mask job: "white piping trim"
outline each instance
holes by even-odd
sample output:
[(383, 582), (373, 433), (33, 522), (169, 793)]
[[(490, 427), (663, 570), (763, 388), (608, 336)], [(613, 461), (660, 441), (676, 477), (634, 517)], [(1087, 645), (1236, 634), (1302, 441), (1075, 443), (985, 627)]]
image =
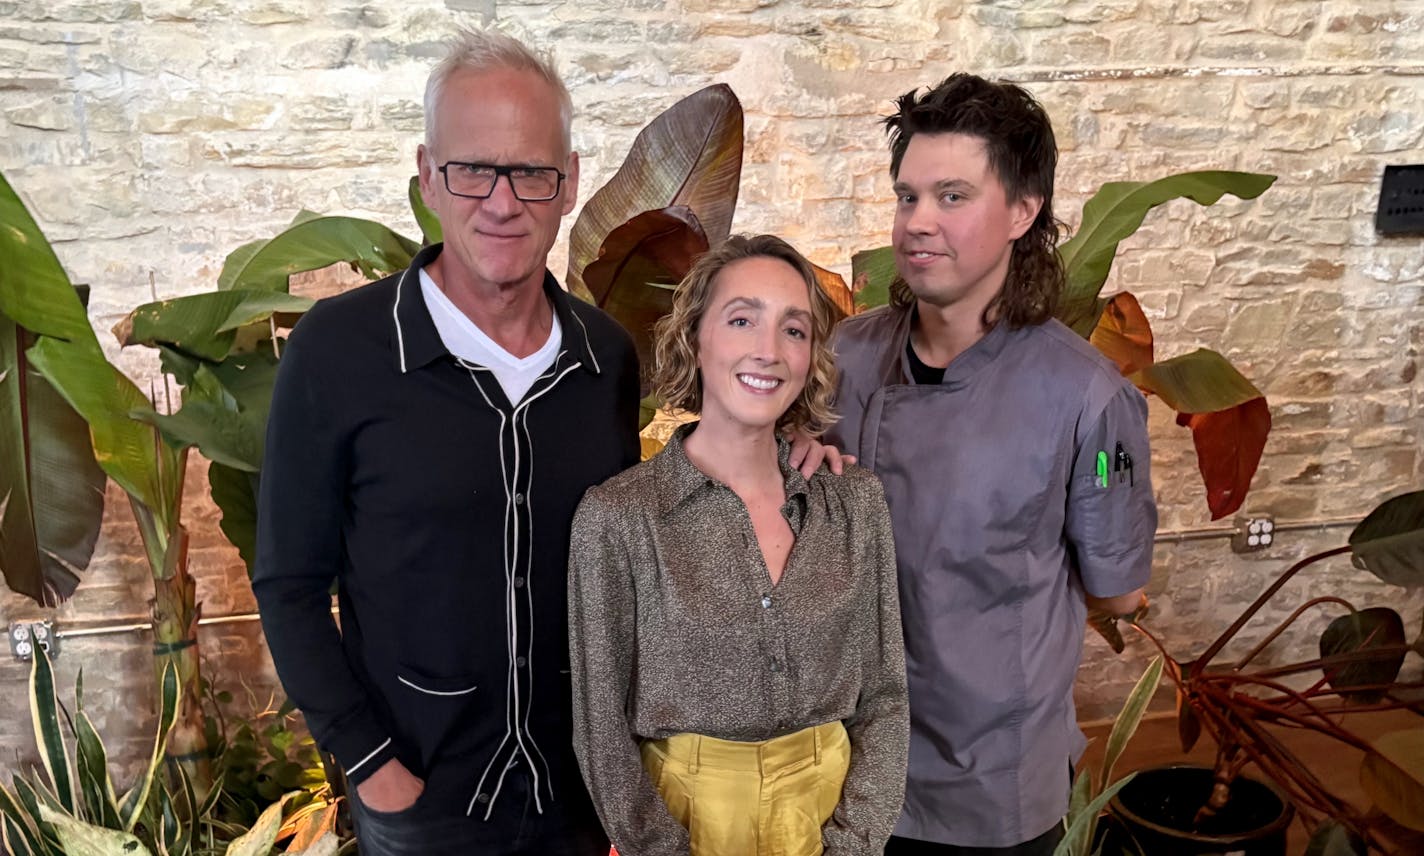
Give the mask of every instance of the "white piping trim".
[(362, 766), (369, 761), (388, 746), (392, 742), (392, 738), (388, 738), (358, 762), (346, 771), (348, 775), (354, 773)]
[(477, 690), (477, 685), (472, 685), (466, 689), (451, 691), (441, 691), (428, 689), (413, 682), (400, 675), (397, 675), (397, 680), (411, 688), (423, 693), (435, 696), (459, 696), (468, 694)]
[(585, 349), (588, 353), (592, 361), (595, 372), (601, 374), (601, 368), (597, 360), (586, 326), (571, 306), (570, 313), (579, 324), (583, 331)]
[(392, 315), (397, 338), (397, 344), (400, 361), (400, 369), (402, 374), (407, 373), (407, 365), (404, 347), (403, 334), (398, 313), (403, 284), (410, 271), (409, 266), (402, 274), (397, 283), (396, 297), (393, 306)]

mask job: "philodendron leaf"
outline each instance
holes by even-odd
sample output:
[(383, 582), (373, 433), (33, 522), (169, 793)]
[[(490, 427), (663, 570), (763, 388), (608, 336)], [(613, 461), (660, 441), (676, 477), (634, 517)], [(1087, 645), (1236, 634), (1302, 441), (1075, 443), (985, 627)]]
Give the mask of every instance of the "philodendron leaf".
[(42, 819), (53, 827), (66, 856), (151, 856), (151, 852), (133, 835), (124, 831), (107, 829), (80, 821), (68, 815), (41, 805), (39, 812)]
[(653, 325), (671, 310), (674, 286), (687, 274), (697, 256), (708, 249), (708, 243), (698, 219), (688, 207), (674, 206), (669, 208), (642, 213), (612, 231), (599, 249), (599, 257), (584, 270), (584, 281), (595, 302), (623, 326), (633, 338), (641, 366), (648, 370), (653, 364)]
[(898, 275), (892, 247), (887, 246), (855, 253), (852, 258), (852, 289), (855, 305), (861, 309), (868, 309), (887, 304), (890, 299), (890, 287)]
[(1096, 348), (1115, 363), (1122, 374), (1128, 375), (1153, 364), (1153, 334), (1148, 320), (1135, 296), (1127, 292), (1122, 292), (1109, 299), (1089, 339)]
[(1304, 856), (1367, 856), (1367, 847), (1364, 841), (1336, 820), (1326, 820), (1317, 827), (1308, 844)]
[(1378, 701), (1385, 693), (1381, 688), (1350, 692), (1351, 688), (1390, 684), (1397, 678), (1405, 657), (1406, 636), (1402, 618), (1395, 610), (1385, 607), (1374, 607), (1341, 616), (1332, 621), (1320, 637), (1319, 648), (1323, 660), (1338, 655), (1377, 652), (1373, 658), (1336, 665), (1326, 665), (1323, 670), (1328, 683), (1350, 700), (1362, 703)]
[(426, 205), (421, 194), (419, 184), (419, 176), (412, 176), (409, 181), (408, 188), (408, 198), (412, 213), (422, 233), (425, 246), (441, 242), (443, 238), (443, 229), (435, 212)]
[(211, 292), (149, 303), (135, 309), (115, 326), (114, 333), (122, 346), (137, 344), (152, 346), (166, 345), (180, 352), (209, 360), (223, 360), (231, 351), (238, 328), (275, 317), (279, 327), (290, 327), (315, 302), (311, 299), (278, 291), (241, 289)]
[(418, 244), (377, 222), (357, 218), (331, 216), (311, 219), (289, 227), (254, 251), (247, 245), (230, 254), (219, 277), (219, 289), (239, 289), (286, 291), (291, 274), (324, 268), (337, 263), (349, 263), (371, 279), (406, 268), (420, 248)]
[(1076, 233), (1057, 248), (1064, 265), (1067, 283), (1059, 304), (1058, 318), (1086, 337), (1100, 315), (1098, 294), (1107, 278), (1119, 243), (1135, 232), (1151, 209), (1172, 199), (1187, 198), (1205, 207), (1214, 204), (1227, 193), (1246, 200), (1257, 197), (1274, 183), (1275, 176), (1231, 171), (1202, 171), (1185, 173), (1145, 182), (1111, 182), (1104, 185), (1084, 206), (1082, 221)]
[(1368, 570), (1385, 583), (1415, 588), (1424, 583), (1424, 491), (1416, 491), (1392, 498), (1375, 508), (1350, 534), (1349, 543), (1352, 549), (1352, 562), (1356, 567)]
[(570, 233), (566, 285), (572, 293), (582, 296), (592, 291), (586, 284), (585, 269), (597, 258), (610, 233), (642, 213), (681, 205), (693, 211), (710, 245), (715, 246), (729, 234), (738, 193), (743, 149), (743, 115), (740, 103), (729, 86), (718, 83), (685, 97), (653, 120), (638, 135), (618, 172), (586, 202)]
[(1371, 751), (1367, 752), (1361, 767), (1361, 785), (1376, 806), (1396, 822), (1411, 829), (1424, 831), (1424, 727), (1388, 733), (1374, 741)]
[(1129, 377), (1140, 389), (1157, 395), (1178, 413), (1178, 424), (1191, 428), (1212, 518), (1219, 519), (1236, 511), (1244, 500), (1260, 460), (1271, 423), (1269, 408), (1262, 394), (1222, 356), (1210, 350), (1199, 350), (1148, 366)]

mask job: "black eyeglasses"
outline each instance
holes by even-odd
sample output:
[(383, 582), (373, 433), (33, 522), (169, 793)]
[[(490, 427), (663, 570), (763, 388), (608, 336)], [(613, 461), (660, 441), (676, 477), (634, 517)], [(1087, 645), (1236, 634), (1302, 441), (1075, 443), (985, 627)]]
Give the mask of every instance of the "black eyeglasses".
[(493, 192), (500, 176), (506, 177), (517, 200), (529, 202), (546, 201), (556, 198), (566, 175), (555, 167), (535, 166), (509, 166), (451, 161), (437, 168), (444, 176), (446, 188), (452, 195), (478, 199), (488, 198)]

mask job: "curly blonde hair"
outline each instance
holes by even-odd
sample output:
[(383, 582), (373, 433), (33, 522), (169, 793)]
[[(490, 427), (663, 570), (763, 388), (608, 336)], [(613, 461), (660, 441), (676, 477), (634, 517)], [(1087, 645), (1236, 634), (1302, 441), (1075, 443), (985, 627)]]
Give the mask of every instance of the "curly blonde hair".
[(820, 286), (814, 268), (808, 260), (786, 242), (772, 235), (732, 235), (720, 245), (700, 256), (677, 288), (670, 313), (656, 323), (653, 389), (668, 408), (700, 413), (703, 393), (697, 350), (698, 332), (714, 292), (716, 276), (736, 260), (760, 257), (778, 259), (790, 265), (807, 285), (811, 310), (811, 362), (806, 382), (799, 396), (779, 419), (776, 427), (782, 430), (796, 430), (817, 437), (838, 420), (830, 404), (836, 381), (836, 371), (829, 338), (840, 312)]

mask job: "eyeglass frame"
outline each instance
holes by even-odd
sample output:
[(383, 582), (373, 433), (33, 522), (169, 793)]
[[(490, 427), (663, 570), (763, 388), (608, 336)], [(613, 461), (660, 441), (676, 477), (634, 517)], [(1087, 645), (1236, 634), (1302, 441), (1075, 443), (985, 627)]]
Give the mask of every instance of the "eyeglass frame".
[[(447, 192), (458, 197), (483, 200), (492, 196), (501, 177), (505, 179), (516, 199), (523, 202), (545, 202), (554, 200), (560, 195), (563, 183), (567, 178), (567, 174), (553, 166), (521, 164), (513, 165), (500, 165), (476, 162), (465, 162), (452, 160), (435, 168), (442, 174)], [(450, 187), (448, 170), (449, 166), (477, 167), (494, 170), (494, 178), (487, 193), (482, 196), (456, 192)], [(536, 198), (524, 198), (514, 186), (512, 172), (526, 169), (553, 170), (557, 176), (554, 192), (549, 196)]]

